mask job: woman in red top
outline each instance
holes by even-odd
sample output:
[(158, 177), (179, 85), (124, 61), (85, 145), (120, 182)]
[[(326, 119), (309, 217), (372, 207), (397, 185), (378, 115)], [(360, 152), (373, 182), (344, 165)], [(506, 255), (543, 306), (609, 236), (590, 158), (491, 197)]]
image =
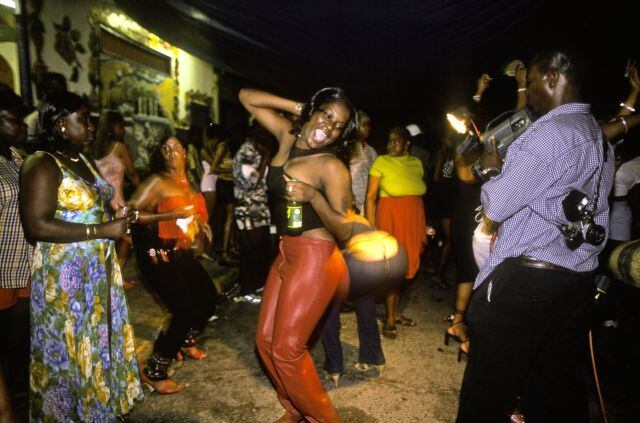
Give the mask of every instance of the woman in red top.
[(158, 337), (154, 345), (154, 351), (141, 373), (141, 379), (160, 393), (173, 393), (181, 391), (182, 387), (167, 377), (167, 369), (173, 359), (188, 357), (200, 360), (208, 355), (196, 347), (196, 337), (204, 328), (208, 319), (214, 314), (217, 292), (209, 276), (196, 258), (196, 252), (203, 237), (210, 237), (210, 230), (207, 224), (208, 217), (204, 197), (195, 191), (188, 181), (186, 171), (186, 147), (178, 137), (170, 136), (158, 145), (152, 160), (152, 173), (138, 188), (129, 202), (130, 206), (140, 211), (140, 223), (152, 223), (144, 218), (151, 214), (158, 225), (134, 225), (133, 238), (137, 262), (142, 273), (168, 307), (173, 316), (168, 329)]

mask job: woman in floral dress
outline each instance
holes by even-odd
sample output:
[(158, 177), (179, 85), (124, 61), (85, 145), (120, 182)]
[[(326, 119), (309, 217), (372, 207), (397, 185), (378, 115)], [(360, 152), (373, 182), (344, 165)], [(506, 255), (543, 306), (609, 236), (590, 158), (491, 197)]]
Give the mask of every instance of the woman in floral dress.
[(72, 421), (105, 422), (114, 421), (130, 411), (135, 401), (142, 398), (135, 353), (133, 329), (129, 322), (127, 306), (113, 241), (125, 234), (129, 217), (110, 220), (108, 204), (112, 191), (111, 186), (99, 176), (94, 164), (80, 153), (93, 141), (95, 129), (90, 121), (87, 105), (81, 97), (71, 93), (59, 93), (44, 99), (39, 114), (42, 147), (48, 152), (37, 152), (25, 161), (21, 177), (21, 213), (26, 233), (36, 244), (32, 269), (30, 397), (30, 416), (32, 421)]

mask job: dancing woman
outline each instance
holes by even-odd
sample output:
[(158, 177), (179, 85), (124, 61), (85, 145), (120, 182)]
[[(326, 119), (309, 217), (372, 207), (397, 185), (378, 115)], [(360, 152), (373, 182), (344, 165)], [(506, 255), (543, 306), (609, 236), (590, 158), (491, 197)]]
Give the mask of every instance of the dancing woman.
[(82, 154), (94, 139), (95, 126), (90, 122), (88, 104), (76, 94), (62, 92), (46, 97), (40, 107), (41, 144), (47, 151), (40, 151), (28, 157), (22, 168), (20, 200), (21, 215), (26, 235), (36, 242), (32, 271), (31, 318), (30, 413), (31, 421), (95, 421), (112, 422), (129, 412), (136, 400), (142, 397), (135, 354), (134, 336), (129, 317), (113, 240), (121, 237), (126, 231), (126, 219), (109, 220), (108, 202), (113, 188), (99, 175), (94, 163)]
[[(256, 336), (257, 348), (286, 412), (278, 422), (339, 422), (336, 411), (321, 383), (307, 348), (307, 343), (315, 327), (340, 287), (346, 287), (348, 277), (344, 260), (337, 247), (336, 240), (347, 240), (351, 234), (354, 225), (345, 218), (353, 203), (349, 170), (337, 156), (356, 138), (358, 125), (357, 113), (340, 88), (326, 88), (317, 92), (305, 105), (264, 92), (246, 89), (240, 90), (240, 101), (257, 120), (279, 140), (279, 149), (271, 163), (268, 179), (269, 194), (276, 197), (275, 222), (281, 226), (285, 217), (284, 204), (286, 199), (303, 202), (303, 232), (301, 236), (283, 236), (280, 245), (280, 253), (271, 268), (264, 291)], [(283, 117), (279, 111), (301, 116), (295, 124)]]
[[(139, 224), (133, 227), (133, 239), (137, 262), (142, 273), (167, 306), (173, 315), (167, 331), (159, 335), (154, 345), (154, 350), (141, 373), (142, 380), (163, 395), (181, 391), (182, 387), (167, 377), (167, 369), (173, 360), (185, 358), (203, 359), (208, 355), (196, 347), (196, 338), (214, 312), (217, 295), (213, 282), (196, 258), (198, 239), (204, 234), (210, 235), (205, 201), (202, 194), (196, 193), (188, 182), (186, 166), (186, 149), (181, 140), (172, 136), (159, 143), (152, 159), (152, 174), (137, 188), (128, 205), (140, 211)], [(144, 225), (155, 222), (159, 224)]]

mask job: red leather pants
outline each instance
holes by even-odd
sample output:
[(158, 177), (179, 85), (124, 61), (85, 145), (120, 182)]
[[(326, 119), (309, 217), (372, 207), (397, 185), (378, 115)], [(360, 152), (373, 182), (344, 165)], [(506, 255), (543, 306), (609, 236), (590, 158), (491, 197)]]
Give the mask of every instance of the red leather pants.
[(318, 322), (334, 297), (339, 287), (348, 285), (348, 274), (344, 260), (334, 242), (313, 238), (284, 236), (280, 244), (280, 253), (271, 267), (264, 291), (259, 317), (256, 339), (257, 348), (271, 379), (275, 386), (281, 403), (292, 416), (312, 422), (339, 422), (336, 411), (321, 383), (307, 348), (307, 343)]

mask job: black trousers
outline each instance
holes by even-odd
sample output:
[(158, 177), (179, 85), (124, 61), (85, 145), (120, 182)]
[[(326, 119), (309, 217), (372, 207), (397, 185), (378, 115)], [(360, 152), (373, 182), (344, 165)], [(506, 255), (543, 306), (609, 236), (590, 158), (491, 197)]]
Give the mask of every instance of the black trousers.
[(172, 314), (172, 318), (167, 330), (158, 337), (154, 346), (154, 351), (163, 357), (174, 358), (183, 344), (188, 331), (192, 329), (202, 331), (205, 327), (209, 317), (214, 314), (217, 297), (217, 291), (209, 275), (191, 251), (185, 251), (171, 252), (167, 254), (168, 261), (163, 261), (161, 255), (157, 253), (154, 260), (148, 253), (149, 248), (157, 248), (159, 242), (156, 235), (151, 228), (137, 226), (133, 231), (134, 246), (138, 265), (141, 272), (147, 281), (156, 292)]
[(588, 402), (582, 367), (586, 353), (588, 326), (594, 298), (593, 274), (525, 267), (512, 258), (498, 266), (473, 295), (467, 314), (470, 340), (470, 350), (461, 390), (457, 422), (506, 422), (506, 415), (515, 395), (520, 394), (522, 398), (522, 411), (527, 423), (548, 422), (588, 422)]
[(272, 244), (269, 226), (257, 227), (259, 228), (238, 230), (238, 234), (240, 250), (239, 278), (240, 290), (241, 295), (252, 294), (258, 289), (264, 286), (271, 265), (274, 259)]
[(29, 298), (19, 298), (16, 304), (0, 311), (0, 366), (4, 367), (5, 381), (10, 388), (13, 394), (25, 393), (29, 393), (30, 331), (30, 303)]

